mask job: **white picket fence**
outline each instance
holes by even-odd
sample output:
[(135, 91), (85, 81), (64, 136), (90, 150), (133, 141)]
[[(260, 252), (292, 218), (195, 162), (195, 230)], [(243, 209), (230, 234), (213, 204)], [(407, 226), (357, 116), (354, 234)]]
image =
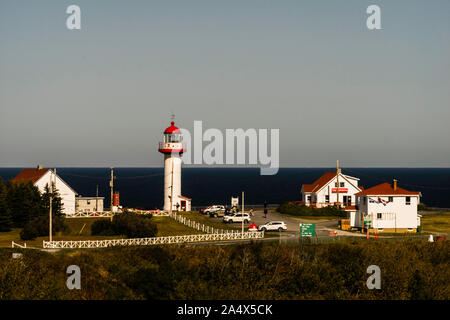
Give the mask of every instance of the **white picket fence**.
[[(235, 240), (254, 239), (264, 238), (264, 232), (251, 231), (231, 230), (220, 229), (205, 225), (196, 221), (191, 220), (184, 216), (174, 213), (165, 213), (161, 212), (156, 214), (158, 216), (166, 216), (171, 218), (178, 222), (202, 232), (206, 234), (189, 235), (145, 238), (118, 239), (98, 240), (66, 241), (43, 241), (43, 248), (55, 249), (66, 248), (102, 248), (115, 246), (155, 245), (211, 241)], [(85, 215), (79, 215), (75, 217), (81, 217)], [(87, 214), (85, 213), (78, 213), (81, 214)]]
[(70, 248), (102, 248), (116, 246), (127, 246), (150, 245), (172, 244), (198, 242), (210, 241), (256, 239), (264, 238), (264, 232), (249, 232), (231, 233), (227, 233), (202, 234), (162, 237), (143, 238), (121, 239), (97, 240), (75, 241), (43, 241), (43, 248), (53, 249)]
[[(67, 214), (63, 217), (68, 218), (92, 218), (107, 217), (111, 217), (111, 212), (109, 211), (105, 211), (103, 212), (79, 212), (72, 214)], [(157, 216), (169, 216), (169, 214), (165, 212), (158, 210), (146, 210), (130, 209), (130, 211), (138, 214), (145, 215), (152, 214), (150, 215)]]
[(111, 217), (111, 213), (110, 211), (106, 211), (104, 212), (79, 212), (72, 214), (67, 214), (63, 217), (68, 218), (92, 218), (107, 217)]
[(176, 213), (172, 213), (168, 215), (168, 216), (172, 218), (178, 222), (202, 232), (204, 232), (208, 234), (229, 234), (227, 233), (233, 234), (238, 233), (242, 234), (242, 230), (228, 230), (220, 229), (205, 225), (201, 223), (191, 220), (184, 216), (180, 215)]

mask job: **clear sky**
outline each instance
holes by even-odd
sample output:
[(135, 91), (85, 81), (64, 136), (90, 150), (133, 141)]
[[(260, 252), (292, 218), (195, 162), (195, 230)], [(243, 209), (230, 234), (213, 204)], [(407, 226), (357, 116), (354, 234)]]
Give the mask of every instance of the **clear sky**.
[[(193, 120), (202, 120), (204, 128), (280, 128), (280, 164), (284, 167), (332, 167), (337, 159), (346, 167), (450, 167), (450, 0), (421, 1), (341, 0), (276, 1), (250, 0), (117, 1), (47, 0), (34, 1), (0, 0), (0, 166), (34, 166), (38, 163), (48, 166), (162, 166), (162, 155), (157, 152), (157, 145), (173, 111), (181, 128), (193, 129)], [(374, 3), (381, 7), (381, 30), (369, 31), (366, 26), (366, 7)], [(66, 8), (73, 3), (81, 7), (81, 30), (68, 30)]]

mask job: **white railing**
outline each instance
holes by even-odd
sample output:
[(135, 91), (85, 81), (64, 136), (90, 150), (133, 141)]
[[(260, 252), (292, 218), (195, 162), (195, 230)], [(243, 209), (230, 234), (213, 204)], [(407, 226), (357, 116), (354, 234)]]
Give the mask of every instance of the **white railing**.
[(111, 217), (111, 213), (110, 211), (106, 211), (104, 212), (79, 212), (72, 214), (67, 214), (66, 213), (65, 218), (90, 218), (107, 217)]
[(11, 246), (13, 248), (17, 247), (22, 248), (26, 248), (26, 243), (23, 244), (25, 245), (21, 245), (17, 243), (16, 244), (13, 240)]
[[(199, 222), (191, 220), (184, 216), (180, 215), (176, 213), (171, 213), (167, 215), (172, 218), (178, 222), (202, 232), (204, 232), (208, 234), (235, 234), (239, 233), (242, 234), (242, 231), (237, 229), (235, 230), (228, 230), (220, 229), (205, 225)], [(254, 231), (249, 231), (252, 232), (256, 232)]]
[[(65, 218), (90, 218), (107, 217), (111, 217), (111, 212), (109, 211), (105, 211), (103, 212), (78, 212), (73, 214), (69, 214), (65, 215)], [(168, 216), (169, 214), (165, 212), (158, 210), (147, 210), (129, 209), (129, 211), (135, 213), (143, 215), (151, 214), (154, 216)], [(117, 214), (119, 213), (115, 213), (113, 214)]]
[(66, 248), (102, 248), (116, 246), (126, 246), (149, 245), (171, 244), (195, 242), (211, 241), (232, 240), (257, 239), (264, 237), (264, 232), (235, 232), (231, 233), (221, 233), (207, 234), (187, 235), (163, 237), (143, 238), (121, 239), (97, 240), (73, 241), (43, 241), (43, 248), (55, 249)]

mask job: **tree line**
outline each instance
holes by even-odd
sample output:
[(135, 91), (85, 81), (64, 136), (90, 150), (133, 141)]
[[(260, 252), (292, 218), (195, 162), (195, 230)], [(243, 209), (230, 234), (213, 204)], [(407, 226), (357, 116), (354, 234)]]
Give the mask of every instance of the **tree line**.
[(18, 183), (10, 180), (6, 183), (0, 177), (0, 232), (8, 232), (15, 228), (22, 228), (21, 237), (24, 240), (29, 240), (39, 236), (47, 235), (49, 231), (48, 227), (50, 200), (52, 196), (52, 217), (54, 227), (52, 232), (57, 232), (66, 228), (62, 217), (63, 207), (61, 198), (57, 189), (53, 186), (53, 192), (50, 192), (50, 187), (46, 185), (42, 194), (32, 181)]

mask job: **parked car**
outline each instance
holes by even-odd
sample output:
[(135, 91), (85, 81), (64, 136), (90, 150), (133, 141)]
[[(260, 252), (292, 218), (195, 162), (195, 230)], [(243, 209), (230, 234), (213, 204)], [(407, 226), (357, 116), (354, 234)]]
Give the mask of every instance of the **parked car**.
[(229, 223), (240, 222), (244, 221), (244, 223), (248, 223), (250, 222), (250, 218), (249, 214), (245, 213), (238, 213), (234, 214), (226, 215), (223, 217), (223, 222), (225, 223)]
[(225, 212), (227, 211), (220, 209), (218, 210), (217, 210), (209, 212), (209, 216), (212, 217), (221, 217), (225, 216)]
[(279, 232), (288, 230), (286, 225), (285, 222), (281, 221), (271, 221), (259, 226), (258, 229), (258, 231), (265, 231), (263, 232), (272, 231), (279, 231)]
[(222, 205), (214, 205), (207, 207), (203, 212), (204, 214), (208, 214), (208, 215), (219, 210), (221, 210), (225, 211), (225, 207)]

